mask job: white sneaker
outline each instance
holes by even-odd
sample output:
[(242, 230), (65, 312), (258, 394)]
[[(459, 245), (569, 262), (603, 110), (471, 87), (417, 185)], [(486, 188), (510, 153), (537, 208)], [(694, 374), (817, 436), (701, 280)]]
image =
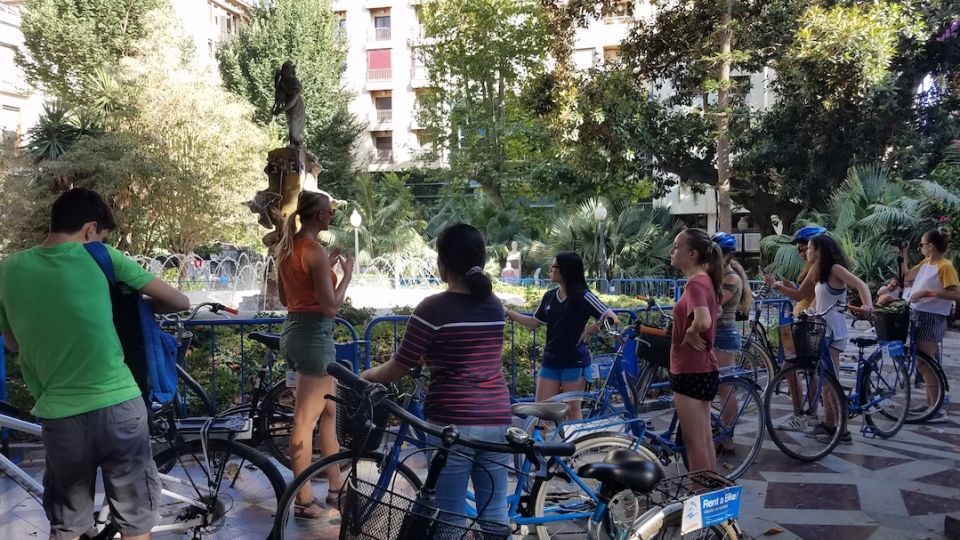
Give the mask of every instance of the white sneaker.
[(792, 414), (783, 418), (782, 418), (776, 423), (774, 427), (779, 430), (786, 431), (805, 431), (810, 429), (819, 424), (819, 419), (815, 416), (810, 416), (802, 414)]

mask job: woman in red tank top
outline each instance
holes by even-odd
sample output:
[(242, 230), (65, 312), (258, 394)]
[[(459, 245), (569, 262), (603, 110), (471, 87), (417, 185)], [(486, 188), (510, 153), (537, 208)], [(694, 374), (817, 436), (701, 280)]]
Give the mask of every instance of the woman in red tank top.
[[(324, 193), (300, 192), (296, 212), (287, 218), (276, 253), (280, 301), (288, 310), (281, 337), (281, 351), (289, 365), (298, 372), (293, 425), (289, 449), (293, 474), (297, 475), (310, 464), (313, 453), (313, 433), (319, 422), (319, 438), (322, 454), (327, 455), (340, 451), (335, 430), (336, 403), (323, 399), (325, 395), (335, 393), (334, 378), (326, 374), (326, 367), (335, 360), (333, 334), (334, 320), (342, 304), (352, 276), (353, 258), (344, 259), (336, 250), (329, 254), (317, 240), (319, 232), (327, 229), (333, 213), (340, 204)], [(322, 517), (328, 512), (315, 497), (308, 484), (298, 495), (295, 504), (295, 517), (312, 519)], [(327, 504), (336, 504), (342, 482), (337, 468), (331, 468), (328, 477)], [(344, 278), (338, 285), (331, 268), (339, 262)]]

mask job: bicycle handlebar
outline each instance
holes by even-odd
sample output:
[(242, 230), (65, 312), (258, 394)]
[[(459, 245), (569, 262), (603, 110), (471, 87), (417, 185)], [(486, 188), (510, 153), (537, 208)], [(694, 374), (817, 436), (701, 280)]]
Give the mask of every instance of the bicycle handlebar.
[(524, 444), (496, 443), (467, 438), (460, 435), (448, 427), (443, 427), (429, 423), (406, 410), (395, 402), (387, 398), (388, 390), (381, 384), (363, 380), (352, 371), (339, 363), (331, 363), (327, 369), (327, 373), (352, 390), (364, 396), (378, 396), (382, 398), (374, 402), (376, 406), (383, 406), (403, 421), (426, 433), (436, 436), (449, 445), (459, 444), (476, 450), (507, 454), (525, 453), (534, 461), (538, 456), (572, 456), (576, 447), (571, 443), (536, 443), (532, 441)]
[(234, 315), (239, 315), (239, 310), (224, 305), (220, 303), (212, 302), (205, 302), (197, 305), (190, 310), (188, 315), (184, 316), (179, 313), (177, 313), (162, 315), (163, 319), (170, 321), (179, 322), (193, 320), (202, 308), (208, 308), (212, 313), (216, 314), (222, 311)]
[(815, 312), (812, 308), (804, 311), (807, 316), (822, 317), (827, 314), (831, 311), (835, 309), (842, 313), (849, 307), (839, 300), (838, 301), (821, 312)]

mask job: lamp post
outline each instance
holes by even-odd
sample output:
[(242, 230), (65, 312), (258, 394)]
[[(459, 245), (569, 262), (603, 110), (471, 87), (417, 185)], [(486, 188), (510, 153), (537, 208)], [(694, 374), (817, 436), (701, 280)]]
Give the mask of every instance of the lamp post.
[(604, 232), (604, 222), (607, 217), (607, 210), (601, 201), (594, 209), (594, 216), (597, 221), (600, 265), (600, 285), (602, 293), (609, 293), (608, 289), (606, 275), (607, 271), (606, 266), (605, 243)]
[(357, 261), (359, 257), (359, 229), (362, 223), (362, 218), (358, 211), (354, 209), (350, 216), (349, 221), (351, 225), (354, 229), (355, 235), (354, 270), (356, 270)]

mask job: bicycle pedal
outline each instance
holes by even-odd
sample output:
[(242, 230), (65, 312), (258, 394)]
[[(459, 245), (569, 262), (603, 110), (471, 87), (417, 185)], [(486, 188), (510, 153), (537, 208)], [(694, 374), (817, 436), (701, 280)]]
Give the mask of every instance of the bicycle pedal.
[(871, 426), (864, 425), (861, 429), (861, 433), (864, 438), (871, 439), (876, 439), (878, 436), (875, 428)]

